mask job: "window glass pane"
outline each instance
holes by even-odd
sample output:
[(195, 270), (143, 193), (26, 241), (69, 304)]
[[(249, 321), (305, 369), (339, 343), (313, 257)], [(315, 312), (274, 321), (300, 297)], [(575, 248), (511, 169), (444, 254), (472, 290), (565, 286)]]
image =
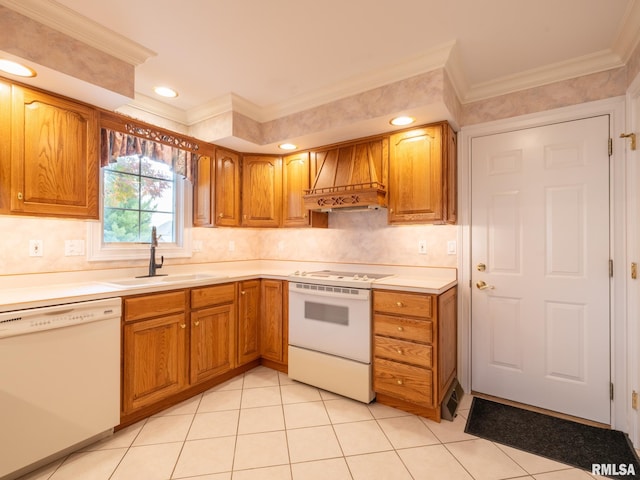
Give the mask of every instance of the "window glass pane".
[(168, 179), (169, 180), (173, 179), (173, 173), (171, 169), (170, 165), (160, 162), (154, 161), (146, 157), (143, 157), (141, 163), (141, 174), (145, 176), (156, 178)]
[(128, 174), (123, 174), (104, 170), (104, 202), (105, 208), (133, 209), (138, 210), (140, 202), (139, 198), (140, 184), (140, 177)]
[(141, 182), (141, 210), (159, 212), (173, 213), (174, 209), (174, 185), (172, 181), (156, 180), (142, 177)]
[(138, 211), (105, 208), (103, 224), (104, 226), (104, 243), (133, 242), (140, 242), (140, 217)]
[[(156, 227), (158, 236), (160, 236), (158, 242), (164, 242), (171, 243), (175, 241), (174, 235), (175, 229), (175, 220), (173, 214), (165, 213), (153, 213), (151, 216), (150, 224)], [(149, 239), (150, 237), (150, 227), (149, 229)]]
[(109, 170), (118, 171), (127, 173), (138, 174), (140, 173), (140, 160), (138, 156), (132, 155), (134, 156), (128, 156), (118, 157), (116, 163), (110, 163), (108, 166), (104, 167)]

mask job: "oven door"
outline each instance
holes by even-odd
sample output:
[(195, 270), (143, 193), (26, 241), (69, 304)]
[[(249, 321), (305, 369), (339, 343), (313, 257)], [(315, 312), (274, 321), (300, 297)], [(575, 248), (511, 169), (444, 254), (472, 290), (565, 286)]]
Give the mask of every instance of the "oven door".
[(290, 282), (289, 287), (289, 345), (351, 359), (368, 365), (371, 361), (371, 299), (370, 290), (342, 287), (336, 287)]

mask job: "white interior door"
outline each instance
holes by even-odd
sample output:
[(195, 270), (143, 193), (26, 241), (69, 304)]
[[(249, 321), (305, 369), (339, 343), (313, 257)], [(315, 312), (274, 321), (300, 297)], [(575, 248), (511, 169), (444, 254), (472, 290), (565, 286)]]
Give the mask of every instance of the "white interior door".
[(472, 277), (471, 312), (472, 344), (472, 387), (475, 391), (603, 423), (610, 424), (609, 166), (609, 115), (474, 138), (471, 145), (472, 183), (471, 206)]

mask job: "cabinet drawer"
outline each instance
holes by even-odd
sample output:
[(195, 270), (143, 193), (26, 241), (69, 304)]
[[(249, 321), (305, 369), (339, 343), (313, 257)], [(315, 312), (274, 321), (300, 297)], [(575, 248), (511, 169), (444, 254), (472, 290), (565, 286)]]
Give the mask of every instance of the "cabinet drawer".
[(374, 339), (374, 356), (385, 358), (415, 365), (420, 367), (429, 368), (432, 366), (432, 349), (431, 345), (424, 345), (391, 338), (378, 336), (376, 335)]
[(211, 306), (229, 303), (233, 302), (235, 298), (235, 284), (229, 283), (230, 284), (225, 284), (191, 289), (191, 308), (194, 309)]
[(433, 408), (433, 392), (432, 371), (429, 369), (425, 369), (382, 359), (374, 358), (374, 391), (390, 395), (418, 405)]
[(379, 291), (375, 290), (373, 299), (374, 311), (400, 315), (405, 315), (426, 318), (432, 318), (432, 304), (433, 296), (425, 294), (417, 294), (386, 291)]
[(393, 337), (416, 342), (427, 343), (432, 343), (433, 339), (433, 326), (432, 321), (390, 316), (381, 314), (374, 314), (374, 334)]
[(124, 321), (130, 321), (181, 312), (185, 310), (186, 300), (185, 289), (179, 291), (175, 291), (128, 298), (124, 298)]

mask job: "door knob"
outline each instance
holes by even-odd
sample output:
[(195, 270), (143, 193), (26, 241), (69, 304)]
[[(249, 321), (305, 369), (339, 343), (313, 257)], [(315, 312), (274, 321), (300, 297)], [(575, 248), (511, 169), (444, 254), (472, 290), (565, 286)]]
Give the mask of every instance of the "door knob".
[(494, 286), (490, 285), (487, 285), (487, 283), (481, 280), (476, 283), (476, 287), (481, 290), (492, 289), (494, 289)]
[(478, 263), (476, 267), (478, 271), (483, 272), (486, 270), (486, 265), (483, 263)]

